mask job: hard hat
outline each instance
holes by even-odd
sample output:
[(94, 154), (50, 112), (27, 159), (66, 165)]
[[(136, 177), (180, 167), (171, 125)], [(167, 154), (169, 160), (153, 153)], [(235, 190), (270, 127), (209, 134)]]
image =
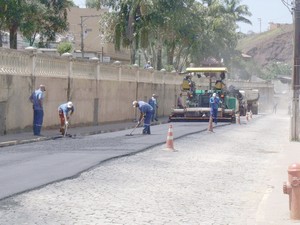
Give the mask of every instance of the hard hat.
[(216, 93), (213, 93), (213, 97), (216, 97)]
[(73, 104), (70, 100), (67, 104), (68, 109), (69, 108), (72, 108), (73, 106)]
[(137, 101), (133, 101), (132, 105), (134, 106), (132, 107), (136, 107), (136, 105), (138, 102)]

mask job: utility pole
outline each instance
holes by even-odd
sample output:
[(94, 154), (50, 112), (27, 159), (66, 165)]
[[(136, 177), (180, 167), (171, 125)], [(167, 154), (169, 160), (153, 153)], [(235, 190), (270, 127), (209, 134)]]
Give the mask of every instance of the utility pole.
[(260, 18), (258, 18), (260, 29), (260, 34), (261, 32), (261, 27), (262, 19)]
[(84, 58), (84, 35), (83, 26), (84, 20), (85, 22), (88, 18), (93, 17), (99, 17), (102, 15), (92, 15), (88, 16), (80, 16), (80, 24), (79, 24), (81, 28), (81, 48), (82, 58)]
[(300, 127), (299, 121), (300, 123), (299, 116), (299, 104), (300, 76), (300, 0), (295, 0), (295, 4), (293, 16), (294, 22), (294, 63), (293, 72), (292, 85), (293, 91), (292, 89), (293, 94), (292, 99), (292, 106), (291, 125), (291, 135), (290, 137), (291, 141), (299, 141), (299, 125)]

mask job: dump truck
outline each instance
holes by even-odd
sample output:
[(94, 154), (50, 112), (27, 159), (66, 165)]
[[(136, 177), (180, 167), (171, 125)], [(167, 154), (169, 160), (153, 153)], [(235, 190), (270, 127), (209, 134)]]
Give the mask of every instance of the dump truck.
[(243, 97), (244, 101), (247, 107), (247, 111), (250, 112), (250, 111), (254, 114), (258, 114), (259, 99), (260, 95), (259, 94), (259, 90), (257, 89), (242, 89), (238, 91), (243, 95)]
[[(246, 107), (243, 103), (242, 105), (243, 96), (240, 92), (233, 87), (228, 89), (224, 81), (227, 70), (227, 67), (192, 67), (186, 69), (186, 74), (183, 80), (181, 88), (182, 92), (184, 92), (186, 97), (186, 107), (182, 109), (183, 108), (176, 108), (172, 109), (171, 115), (169, 117), (169, 121), (208, 121), (210, 117), (210, 109), (209, 100), (213, 93), (217, 93), (220, 99), (220, 103), (218, 111), (218, 120), (226, 122), (235, 122), (236, 118), (236, 114), (242, 109)], [(209, 89), (205, 90), (197, 89), (194, 79), (198, 77), (199, 78), (204, 75), (209, 79)], [(214, 85), (213, 83), (212, 78), (214, 78)]]

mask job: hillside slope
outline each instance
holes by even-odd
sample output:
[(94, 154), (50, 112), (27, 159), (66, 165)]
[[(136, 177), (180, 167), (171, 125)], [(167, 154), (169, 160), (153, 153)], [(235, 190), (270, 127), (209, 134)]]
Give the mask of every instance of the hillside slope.
[(252, 56), (255, 62), (259, 65), (263, 67), (271, 61), (276, 62), (282, 62), (287, 64), (292, 65), (293, 59), (293, 42), (294, 28), (292, 24), (288, 25), (282, 25), (281, 27), (259, 34), (255, 34), (242, 39), (239, 42), (237, 49), (246, 54)]

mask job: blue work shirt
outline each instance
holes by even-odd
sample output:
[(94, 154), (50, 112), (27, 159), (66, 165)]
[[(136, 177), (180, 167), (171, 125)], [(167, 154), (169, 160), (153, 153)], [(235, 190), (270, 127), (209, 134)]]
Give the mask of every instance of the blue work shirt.
[(211, 97), (210, 100), (210, 107), (213, 109), (218, 109), (219, 105), (219, 98), (217, 97)]
[(139, 106), (139, 110), (143, 113), (145, 114), (150, 112), (151, 114), (153, 111), (153, 107), (147, 103), (143, 101), (138, 101)]
[(61, 104), (58, 108), (58, 111), (62, 111), (64, 114), (65, 115), (67, 116), (70, 111), (73, 113), (74, 111), (74, 105), (72, 108), (68, 108), (67, 105), (67, 103), (63, 103), (65, 104)]
[(40, 89), (36, 90), (32, 93), (32, 94), (29, 99), (30, 99), (30, 100), (33, 104), (33, 109), (36, 110), (43, 110), (43, 107), (42, 102), (44, 98), (44, 94), (42, 90)]
[(154, 110), (157, 108), (157, 104), (156, 99), (152, 97), (149, 101), (148, 104), (152, 106)]

